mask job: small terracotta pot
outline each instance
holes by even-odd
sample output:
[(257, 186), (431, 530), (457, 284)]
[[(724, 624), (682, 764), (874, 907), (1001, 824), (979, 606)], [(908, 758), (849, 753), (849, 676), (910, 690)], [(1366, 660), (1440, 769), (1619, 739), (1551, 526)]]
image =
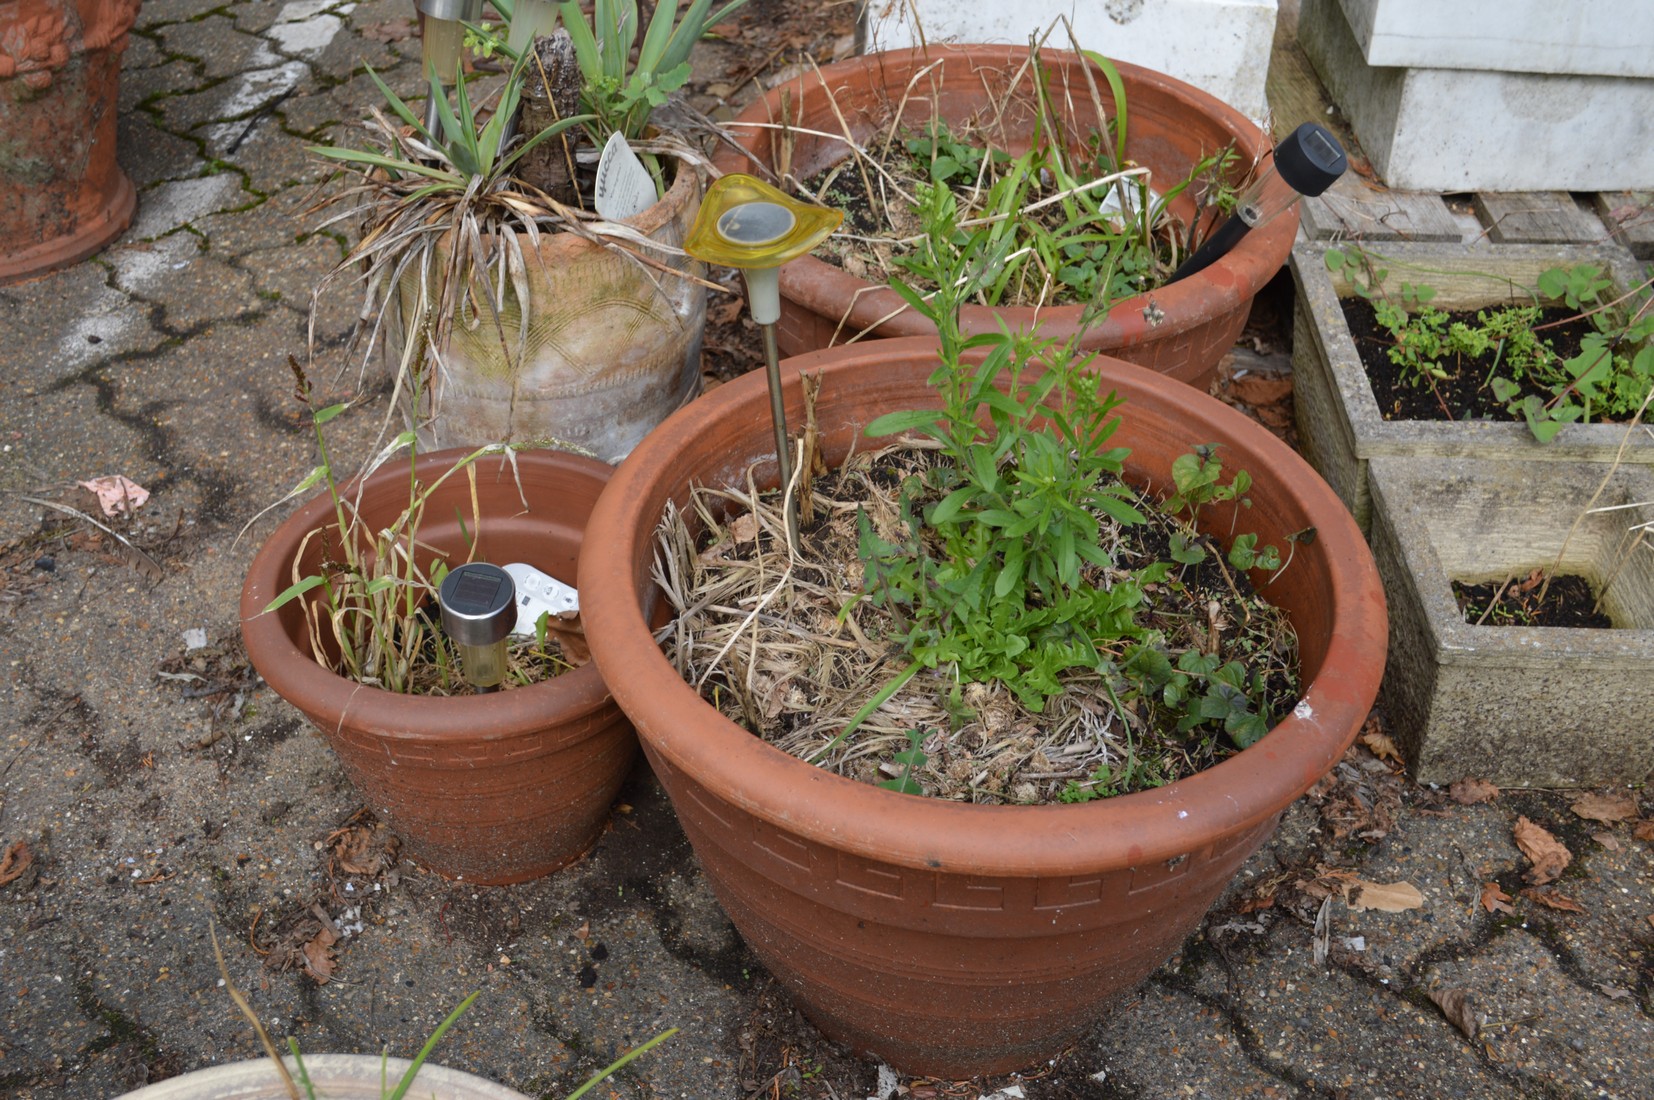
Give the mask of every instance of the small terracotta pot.
[[(193, 1071), (125, 1094), (117, 1100), (287, 1100), (290, 1094), (269, 1060), (259, 1059)], [(410, 1063), (403, 1059), (382, 1059), (377, 1055), (305, 1055), (303, 1064), (318, 1096), (328, 1100), (383, 1100), (382, 1081), (398, 1082)], [(528, 1100), (522, 1093), (473, 1075), (428, 1063), (422, 1065), (410, 1095), (448, 1100)], [(291, 1058), (285, 1058), (290, 1074), (296, 1075), (296, 1066)]]
[[(603, 829), (610, 803), (634, 760), (636, 738), (593, 663), (527, 687), (467, 697), (423, 697), (361, 686), (318, 665), (313, 659), (302, 608), (296, 600), (269, 614), (262, 609), (293, 582), (293, 560), (305, 533), (333, 525), (332, 501), (323, 493), (281, 523), (255, 557), (241, 590), (241, 620), (248, 657), (265, 681), (323, 732), (370, 806), (397, 831), (410, 858), (440, 874), (485, 884), (518, 882), (547, 874), (581, 856)], [(463, 473), (450, 478), (431, 498), (418, 538), (456, 561), (463, 559), (467, 538), (476, 539), (476, 559), (499, 564), (526, 562), (573, 585), (584, 526), (610, 470), (602, 463), (556, 451), (522, 451), (515, 456), (522, 490), (501, 455), (476, 461), (480, 523), (471, 523), (470, 487)], [(373, 530), (390, 525), (408, 502), (408, 466), (393, 461), (369, 477), (362, 496), (362, 518)], [(467, 451), (454, 450), (421, 456), (418, 475), (428, 485)], [(300, 575), (316, 573), (325, 549), (319, 537), (306, 547)]]
[[(741, 486), (749, 463), (761, 487), (775, 479), (765, 379), (755, 373), (721, 387), (661, 425), (617, 471), (588, 525), (583, 612), (596, 660), (615, 688), (723, 906), (752, 948), (826, 1034), (907, 1072), (953, 1077), (1018, 1069), (1055, 1055), (1182, 944), (1246, 858), (1270, 835), (1282, 810), (1336, 763), (1368, 715), (1384, 665), (1387, 615), (1371, 555), (1343, 504), (1305, 463), (1274, 436), (1221, 403), (1141, 367), (1099, 357), (1100, 383), (1128, 398), (1112, 444), (1131, 448), (1127, 477), (1152, 487), (1167, 487), (1172, 460), (1199, 443), (1217, 442), (1227, 470), (1247, 469), (1255, 478), (1241, 526), (1286, 551), (1286, 536), (1313, 526), (1318, 534), (1264, 592), (1288, 612), (1299, 640), (1306, 688), (1300, 705), (1252, 748), (1168, 788), (1083, 804), (1028, 807), (968, 805), (900, 794), (842, 778), (781, 752), (720, 715), (677, 676), (650, 634), (650, 620), (665, 613), (650, 576), (656, 524), (668, 499), (684, 504), (690, 485)], [(820, 371), (825, 379), (817, 411), (829, 463), (868, 445), (861, 428), (881, 413), (940, 404), (926, 380), (936, 363), (932, 340), (877, 341), (795, 358), (783, 365), (790, 423), (802, 423), (799, 373)]]
[[(1026, 47), (1003, 45), (933, 45), (926, 49), (889, 51), (843, 61), (777, 86), (728, 124), (748, 157), (722, 147), (713, 161), (719, 171), (756, 171), (753, 160), (778, 170), (783, 138), (769, 123), (791, 122), (790, 175), (807, 178), (849, 157), (849, 147), (835, 136), (847, 128), (860, 145), (883, 140), (899, 103), (907, 125), (922, 129), (934, 110), (954, 129), (1004, 108), (1004, 145), (1012, 154), (1027, 150), (1033, 134)], [(1161, 289), (1122, 301), (1087, 331), (1081, 344), (1204, 388), (1245, 325), (1253, 297), (1287, 262), (1298, 224), (1296, 209), (1246, 236), (1242, 244), (1208, 269)], [(1268, 139), (1251, 121), (1210, 95), (1167, 75), (1118, 61), (1128, 104), (1127, 157), (1151, 168), (1157, 192), (1184, 179), (1196, 163), (1233, 142), (1243, 164), (1250, 164), (1270, 151)], [(784, 354), (794, 355), (846, 342), (866, 328), (881, 337), (920, 336), (934, 330), (887, 287), (878, 286), (808, 255), (783, 266), (779, 275), (783, 306), (777, 341)], [(1043, 50), (1056, 102), (1069, 105), (1063, 121), (1069, 134), (1083, 136), (1098, 123), (1081, 56), (1068, 51)], [(999, 332), (997, 316), (1014, 328), (1031, 328), (1038, 321), (1043, 336), (1066, 341), (1080, 324), (1080, 305), (1035, 309), (970, 306), (961, 312), (966, 333)], [(1187, 195), (1172, 205), (1186, 220), (1193, 215), (1192, 198)], [(1107, 107), (1107, 82), (1093, 65), (1092, 76)], [(1023, 75), (1014, 90), (1006, 85), (1020, 71)]]
[(140, 0), (20, 0), (0, 4), (0, 284), (34, 276), (68, 265), (94, 253), (129, 226), (135, 207), (135, 188), (115, 160), (120, 63)]

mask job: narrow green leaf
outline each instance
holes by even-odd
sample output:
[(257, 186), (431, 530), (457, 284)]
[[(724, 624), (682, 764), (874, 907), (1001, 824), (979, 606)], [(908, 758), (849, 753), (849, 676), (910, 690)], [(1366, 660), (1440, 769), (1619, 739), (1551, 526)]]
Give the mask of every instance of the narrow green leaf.
[(305, 594), (325, 582), (325, 578), (318, 575), (304, 578), (286, 589), (267, 604), (261, 613), (267, 613), (277, 609), (294, 599)]

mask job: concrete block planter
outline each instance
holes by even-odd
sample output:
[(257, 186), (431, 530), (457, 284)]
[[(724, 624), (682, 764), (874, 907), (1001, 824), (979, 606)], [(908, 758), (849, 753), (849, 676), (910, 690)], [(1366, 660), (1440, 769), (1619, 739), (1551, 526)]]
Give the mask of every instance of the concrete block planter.
[(1592, 0), (1588, 3), (1559, 4), (1552, 0), (1461, 0), (1447, 5), (1436, 0), (1338, 0), (1367, 61), (1372, 65), (1644, 77), (1654, 77), (1654, 23), (1643, 0)]
[[(1626, 441), (1626, 427), (1618, 424), (1570, 424), (1550, 443), (1537, 443), (1526, 424), (1520, 422), (1385, 420), (1375, 399), (1338, 299), (1354, 292), (1346, 276), (1334, 276), (1325, 265), (1325, 244), (1298, 244), (1290, 261), (1297, 289), (1293, 344), (1296, 414), (1300, 448), (1345, 501), (1365, 531), (1371, 511), (1367, 472), (1369, 460), (1384, 456), (1499, 459), (1528, 463), (1612, 461), (1625, 443), (1623, 462), (1654, 466), (1654, 438), (1638, 430)], [(1588, 262), (1604, 266), (1621, 292), (1640, 283), (1639, 267), (1628, 254), (1610, 246), (1499, 246), (1475, 250), (1456, 245), (1387, 243), (1372, 250), (1383, 257), (1393, 284), (1404, 280), (1428, 283), (1438, 291), (1434, 304), (1445, 310), (1479, 308), (1508, 299), (1513, 287), (1529, 290), (1543, 271), (1561, 264)]]
[[(1654, 769), (1654, 551), (1647, 543), (1626, 554), (1623, 537), (1628, 528), (1654, 520), (1654, 469), (1617, 468), (1597, 506), (1636, 506), (1587, 516), (1570, 538), (1568, 532), (1610, 468), (1598, 463), (1553, 463), (1540, 470), (1520, 462), (1375, 458), (1370, 467), (1374, 507), (1370, 539), (1390, 607), (1390, 648), (1380, 701), (1415, 776), (1421, 782), (1447, 783), (1472, 775), (1505, 786), (1588, 786), (1644, 780)], [(1624, 561), (1603, 602), (1615, 630), (1475, 626), (1463, 621), (1450, 582), (1497, 582), (1554, 562), (1566, 541), (1561, 573), (1582, 575), (1598, 589)]]
[[(1654, 175), (1654, 143), (1648, 142), (1646, 121), (1654, 111), (1654, 78), (1621, 74), (1611, 58), (1590, 74), (1549, 64), (1534, 71), (1514, 68), (1534, 63), (1507, 50), (1472, 50), (1452, 58), (1431, 54), (1428, 63), (1408, 66), (1367, 56), (1339, 0), (1302, 0), (1297, 39), (1334, 100), (1345, 113), (1371, 162), (1389, 186), (1402, 189), (1449, 191), (1617, 190), (1643, 187)], [(1493, 5), (1431, 4), (1431, 20), (1407, 23), (1407, 34), (1422, 42), (1451, 41), (1466, 8), (1485, 9)], [(1649, 23), (1645, 9), (1626, 20), (1602, 14), (1605, 8), (1641, 5), (1591, 5), (1591, 27), (1604, 26), (1623, 43), (1638, 41)], [(1572, 56), (1555, 43), (1571, 41), (1556, 12), (1563, 7), (1585, 9), (1586, 5), (1544, 4), (1541, 21), (1547, 30), (1533, 42), (1536, 49)], [(1534, 3), (1499, 4), (1491, 25), (1512, 27)], [(1384, 36), (1368, 41), (1376, 52), (1391, 44)]]

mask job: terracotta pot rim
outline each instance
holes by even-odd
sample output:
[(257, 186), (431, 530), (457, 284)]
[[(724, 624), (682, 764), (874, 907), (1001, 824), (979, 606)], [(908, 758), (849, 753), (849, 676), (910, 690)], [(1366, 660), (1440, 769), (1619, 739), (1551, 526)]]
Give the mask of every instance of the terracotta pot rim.
[[(293, 643), (275, 614), (262, 612), (263, 602), (250, 595), (254, 590), (281, 593), (290, 583), (291, 559), (305, 533), (333, 524), (333, 506), (325, 492), (302, 505), (272, 531), (246, 571), (239, 621), (250, 658), (271, 689), (287, 700), (302, 699), (306, 709), (327, 715), (336, 728), (370, 708), (375, 720), (375, 736), (388, 741), (415, 743), (431, 740), (479, 743), (506, 740), (544, 726), (548, 715), (593, 712), (609, 700), (609, 691), (594, 662), (531, 685), (483, 695), (437, 697), (403, 694), (357, 683), (318, 664), (307, 649)], [(518, 464), (570, 466), (607, 478), (610, 468), (602, 462), (565, 452), (529, 450), (517, 452)], [(419, 455), (420, 467), (450, 464), (474, 448), (452, 448)], [(405, 476), (399, 464), (394, 471), (379, 470), (370, 479)], [(492, 462), (504, 463), (497, 456), (484, 456), (476, 465)]]
[[(1073, 874), (1076, 867), (1102, 871), (1179, 855), (1277, 814), (1337, 762), (1366, 717), (1383, 671), (1388, 628), (1380, 584), (1364, 541), (1344, 506), (1299, 455), (1240, 413), (1147, 369), (1100, 355), (1095, 365), (1124, 389), (1163, 391), (1176, 386), (1175, 402), (1267, 453), (1278, 482), (1304, 498), (1318, 529), (1316, 545), (1328, 561), (1330, 598), (1337, 601), (1326, 658), (1299, 706), (1256, 745), (1198, 774), (1163, 788), (1078, 805), (996, 806), (943, 802), (888, 791), (815, 768), (763, 741), (713, 710), (676, 674), (643, 620), (632, 558), (637, 530), (652, 538), (661, 498), (655, 493), (673, 459), (671, 436), (700, 434), (729, 409), (768, 407), (764, 378), (755, 372), (725, 385), (670, 418), (620, 466), (593, 514), (581, 572), (592, 593), (584, 602), (596, 664), (611, 668), (610, 688), (646, 743), (670, 764), (747, 812), (834, 847), (891, 864), (992, 875)], [(782, 370), (790, 380), (803, 370), (840, 370), (934, 355), (935, 339), (884, 340), (821, 351), (790, 359)], [(1255, 497), (1264, 478), (1251, 461)], [(602, 555), (591, 547), (608, 540)]]
[[(1128, 344), (1165, 337), (1197, 326), (1242, 305), (1270, 278), (1258, 272), (1266, 266), (1271, 273), (1285, 264), (1299, 225), (1296, 208), (1245, 238), (1242, 245), (1194, 277), (1119, 301), (1092, 331), (1118, 330)], [(845, 315), (844, 329), (851, 334), (878, 324), (900, 336), (920, 335), (930, 326), (908, 309), (884, 321), (905, 302), (886, 286), (861, 279), (809, 254), (783, 266), (778, 274), (784, 296), (825, 317)], [(932, 62), (938, 50), (1002, 70), (1027, 58), (1027, 47), (1001, 44), (934, 44), (844, 60), (792, 79), (751, 104), (730, 125), (769, 120), (784, 93), (798, 103), (823, 88), (881, 68), (905, 72)], [(1238, 111), (1200, 89), (1154, 70), (1117, 59), (1114, 63), (1128, 87), (1136, 85), (1182, 103), (1186, 109), (1210, 116), (1235, 137), (1239, 153), (1256, 161), (1271, 149), (1260, 129)], [(1005, 307), (965, 306), (962, 321), (994, 331), (996, 315), (1014, 327), (1031, 327), (1039, 320), (1049, 335), (1064, 335), (1077, 325), (1083, 306)], [(1041, 55), (1060, 64), (1078, 64), (1082, 59), (1070, 50), (1045, 49)], [(713, 160), (720, 170), (730, 170), (741, 158), (722, 148)], [(1151, 327), (1142, 314), (1151, 301), (1166, 314), (1165, 322)], [(736, 138), (756, 160), (754, 146), (764, 131), (754, 129)]]

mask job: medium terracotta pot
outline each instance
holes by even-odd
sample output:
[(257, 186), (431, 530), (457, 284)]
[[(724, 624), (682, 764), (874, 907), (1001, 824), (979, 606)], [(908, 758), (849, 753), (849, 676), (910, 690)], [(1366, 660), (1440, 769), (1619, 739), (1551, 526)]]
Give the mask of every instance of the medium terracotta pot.
[[(929, 120), (933, 106), (952, 128), (1005, 107), (1004, 147), (1015, 154), (1027, 150), (1034, 128), (1026, 102), (1025, 45), (933, 45), (926, 49), (883, 52), (840, 62), (778, 86), (728, 124), (748, 156), (723, 147), (713, 161), (719, 171), (754, 171), (753, 159), (776, 169), (781, 158), (778, 131), (757, 126), (787, 119), (802, 132), (791, 133), (790, 175), (803, 180), (849, 157), (848, 145), (834, 136), (847, 128), (859, 145), (884, 135), (915, 74), (929, 68), (906, 98), (902, 118), (917, 128)], [(1170, 286), (1120, 302), (1084, 335), (1082, 347), (1106, 352), (1205, 389), (1244, 326), (1253, 296), (1286, 264), (1299, 221), (1295, 210), (1247, 236), (1241, 245), (1209, 268)], [(1160, 73), (1115, 61), (1124, 83), (1128, 108), (1127, 157), (1153, 169), (1153, 186), (1159, 191), (1184, 179), (1198, 161), (1232, 143), (1248, 165), (1271, 149), (1265, 134), (1238, 112), (1197, 88)], [(883, 337), (922, 336), (933, 329), (893, 292), (808, 255), (783, 267), (779, 275), (783, 306), (777, 341), (785, 354), (794, 355), (846, 342), (866, 328)], [(1014, 328), (1032, 328), (1037, 319), (1043, 336), (1065, 341), (1079, 325), (1081, 306), (1059, 306), (1042, 309), (969, 306), (961, 312), (966, 333), (999, 332), (996, 315)], [(1063, 122), (1069, 133), (1083, 136), (1098, 124), (1079, 54), (1045, 49), (1055, 100), (1070, 105)], [(1193, 215), (1192, 199), (1186, 197), (1172, 205), (1186, 220)], [(1092, 75), (1108, 104), (1107, 83), (1094, 66)], [(1007, 86), (1018, 71), (1025, 72), (1015, 90)]]
[[(1219, 442), (1226, 469), (1247, 469), (1255, 479), (1242, 525), (1285, 550), (1287, 535), (1313, 526), (1318, 532), (1265, 592), (1289, 613), (1300, 643), (1306, 689), (1296, 710), (1253, 747), (1204, 772), (1162, 789), (1083, 804), (1028, 807), (969, 805), (904, 795), (839, 777), (780, 751), (723, 717), (677, 676), (650, 634), (650, 621), (666, 614), (650, 577), (656, 525), (668, 500), (685, 503), (690, 485), (741, 486), (750, 463), (760, 487), (775, 481), (765, 380), (753, 374), (721, 387), (665, 422), (618, 470), (591, 518), (582, 565), (584, 614), (596, 660), (615, 688), (723, 906), (752, 948), (826, 1034), (907, 1072), (952, 1077), (1022, 1068), (1057, 1053), (1182, 944), (1249, 854), (1270, 835), (1282, 810), (1336, 763), (1369, 712), (1386, 659), (1386, 607), (1371, 557), (1345, 507), (1305, 462), (1268, 432), (1220, 403), (1141, 367), (1100, 357), (1100, 380), (1127, 398), (1113, 445), (1130, 447), (1127, 476), (1150, 487), (1166, 487), (1172, 460), (1198, 443)], [(926, 381), (936, 362), (931, 340), (864, 343), (792, 359), (784, 365), (789, 422), (802, 423), (799, 373), (821, 371), (825, 380), (817, 410), (829, 463), (866, 444), (860, 429), (881, 413), (940, 405)]]
[(29, 277), (68, 265), (96, 252), (130, 225), (135, 207), (134, 186), (116, 162), (118, 83), (122, 55), (140, 0), (14, 0), (0, 4), (0, 284)]
[[(468, 697), (421, 697), (361, 686), (315, 663), (298, 600), (268, 614), (261, 610), (293, 582), (293, 558), (305, 533), (333, 524), (332, 501), (324, 494), (299, 509), (273, 532), (250, 565), (239, 605), (247, 654), (261, 677), (326, 735), (351, 779), (404, 841), (406, 855), (439, 874), (487, 884), (523, 881), (549, 873), (582, 855), (604, 827), (609, 807), (634, 758), (635, 736), (593, 663), (527, 687)], [(610, 473), (601, 462), (553, 451), (522, 451), (516, 457), (526, 509), (504, 457), (487, 455), (476, 463), (481, 522), (472, 524), (468, 479), (457, 474), (433, 494), (419, 533), (421, 541), (460, 561), (469, 537), (477, 541), (476, 559), (499, 564), (524, 561), (572, 585), (587, 518)], [(394, 460), (369, 478), (362, 495), (361, 516), (375, 530), (389, 525), (408, 502), (408, 467)], [(418, 460), (418, 476), (428, 484), (467, 452), (455, 450), (424, 455)], [(318, 570), (324, 540), (314, 539), (301, 563), (304, 576)]]
[[(497, 329), (491, 314), (468, 309), (457, 317), (437, 367), (427, 354), (428, 380), (419, 409), (405, 409), (409, 426), (417, 428), (421, 446), (430, 449), (504, 442), (581, 447), (607, 462), (618, 462), (656, 425), (700, 392), (706, 290), (698, 283), (649, 268), (627, 256), (568, 232), (542, 233), (537, 251), (526, 235), (519, 235), (531, 316), (526, 338), (519, 339), (521, 304), (509, 286)], [(625, 223), (664, 246), (681, 247), (700, 205), (702, 186), (698, 171), (682, 162), (664, 198)], [(686, 274), (699, 275), (702, 267), (689, 257), (650, 256)], [(386, 350), (392, 364), (401, 361), (403, 339), (395, 325)], [(418, 275), (409, 275), (402, 285), (402, 310), (409, 313)]]
[[(117, 1100), (286, 1100), (290, 1095), (270, 1061), (261, 1059), (196, 1070), (125, 1094)], [(410, 1063), (402, 1058), (381, 1059), (378, 1055), (310, 1055), (302, 1060), (318, 1096), (326, 1100), (383, 1100), (382, 1073), (393, 1083), (398, 1082)], [(440, 1100), (528, 1100), (522, 1093), (473, 1075), (428, 1063), (422, 1065), (410, 1096)], [(291, 1058), (285, 1058), (290, 1073), (297, 1073)]]

